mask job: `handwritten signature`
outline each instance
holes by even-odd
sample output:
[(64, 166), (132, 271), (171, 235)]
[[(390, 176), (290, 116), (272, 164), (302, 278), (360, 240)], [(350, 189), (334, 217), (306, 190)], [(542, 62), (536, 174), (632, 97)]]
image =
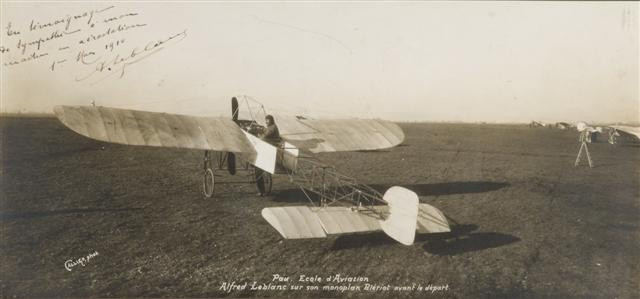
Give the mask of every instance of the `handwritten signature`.
[(91, 78), (94, 79), (93, 84), (97, 83), (107, 78), (119, 73), (119, 79), (124, 76), (126, 68), (131, 65), (141, 61), (147, 58), (165, 48), (176, 44), (186, 38), (187, 34), (187, 29), (183, 31), (165, 38), (149, 42), (143, 47), (136, 47), (130, 51), (123, 55), (118, 53), (114, 56), (104, 57), (106, 56), (100, 56), (95, 52), (91, 51), (87, 52), (83, 50), (79, 51), (76, 57), (76, 61), (88, 66), (95, 66), (89, 72), (76, 78), (76, 81), (84, 81)]
[(83, 268), (90, 260), (99, 255), (100, 254), (96, 251), (93, 252), (87, 255), (74, 260), (70, 259), (64, 262), (64, 266), (67, 271), (72, 271), (72, 268), (80, 264)]

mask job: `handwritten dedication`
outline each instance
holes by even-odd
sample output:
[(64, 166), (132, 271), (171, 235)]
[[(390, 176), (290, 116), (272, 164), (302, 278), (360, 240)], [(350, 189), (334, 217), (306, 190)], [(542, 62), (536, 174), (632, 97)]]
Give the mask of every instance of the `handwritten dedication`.
[(187, 29), (178, 29), (168, 33), (150, 29), (154, 26), (142, 19), (143, 13), (135, 10), (120, 8), (113, 5), (106, 5), (102, 7), (86, 9), (71, 9), (62, 13), (56, 10), (58, 14), (37, 15), (27, 21), (3, 20), (2, 41), (0, 48), (3, 68), (18, 68), (28, 65), (35, 65), (39, 68), (54, 73), (66, 68), (72, 69), (75, 81), (96, 84), (108, 78), (124, 78), (128, 67), (151, 57), (156, 53), (179, 43), (187, 37)]

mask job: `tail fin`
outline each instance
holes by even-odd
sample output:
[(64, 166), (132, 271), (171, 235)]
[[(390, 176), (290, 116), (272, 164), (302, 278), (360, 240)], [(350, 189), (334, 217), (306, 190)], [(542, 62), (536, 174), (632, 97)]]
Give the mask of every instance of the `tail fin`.
[(389, 205), (389, 215), (386, 220), (380, 222), (381, 228), (388, 236), (405, 245), (412, 245), (414, 241), (418, 217), (419, 201), (417, 194), (410, 190), (399, 186), (394, 186), (386, 191), (383, 198)]

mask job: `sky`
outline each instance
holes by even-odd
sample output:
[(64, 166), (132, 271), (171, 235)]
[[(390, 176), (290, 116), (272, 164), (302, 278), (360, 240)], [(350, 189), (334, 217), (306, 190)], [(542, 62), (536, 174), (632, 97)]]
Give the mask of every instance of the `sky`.
[(355, 2), (132, 2), (42, 2), (1, 2), (1, 73), (0, 110), (5, 113), (51, 113), (54, 105), (97, 105), (133, 109), (199, 115), (229, 115), (229, 98), (238, 95), (247, 95), (263, 104), (267, 112), (336, 118), (352, 117), (389, 119), (399, 121), (528, 122), (533, 121), (640, 122), (639, 71), (639, 4), (635, 2)]

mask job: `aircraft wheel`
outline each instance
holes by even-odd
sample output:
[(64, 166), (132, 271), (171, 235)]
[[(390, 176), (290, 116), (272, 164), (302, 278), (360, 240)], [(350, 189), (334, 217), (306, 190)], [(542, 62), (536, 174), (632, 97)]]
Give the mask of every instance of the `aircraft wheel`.
[(204, 195), (206, 198), (210, 198), (213, 196), (214, 192), (215, 180), (213, 171), (211, 168), (207, 168), (204, 172), (203, 179), (203, 191)]
[(260, 169), (256, 167), (254, 167), (254, 171), (256, 182), (257, 191), (261, 194), (263, 195), (267, 195), (271, 193), (272, 187), (272, 178), (271, 174)]

